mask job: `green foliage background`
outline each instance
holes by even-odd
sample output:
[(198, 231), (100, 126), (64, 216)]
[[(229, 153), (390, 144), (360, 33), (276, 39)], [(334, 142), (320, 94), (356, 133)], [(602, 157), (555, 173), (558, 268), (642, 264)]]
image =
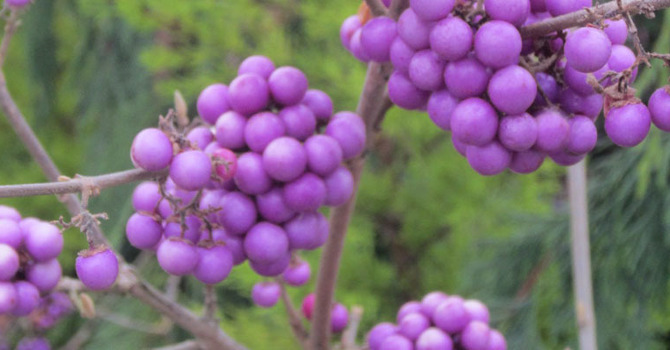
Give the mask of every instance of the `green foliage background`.
[[(276, 0), (36, 0), (26, 13), (5, 68), (11, 92), (64, 174), (99, 174), (131, 168), (128, 155), (132, 137), (170, 107), (174, 89), (182, 91), (192, 110), (199, 91), (210, 83), (231, 81), (238, 65), (248, 54), (266, 54), (279, 65), (293, 65), (305, 71), (312, 85), (333, 96), (337, 110), (354, 110), (366, 67), (352, 58), (339, 44), (338, 29), (343, 19), (357, 10), (358, 1)], [(402, 303), (436, 289), (482, 300), (491, 307), (494, 323), (509, 339), (510, 349), (550, 349), (577, 348), (573, 310), (564, 169), (547, 162), (540, 171), (527, 177), (507, 173), (490, 179), (476, 175), (453, 149), (448, 135), (432, 125), (426, 115), (394, 109), (388, 115), (363, 176), (356, 213), (348, 235), (336, 298), (348, 306), (361, 305), (365, 308), (361, 335), (377, 322), (395, 320), (395, 312)], [(589, 163), (593, 268), (600, 348), (606, 349), (667, 349), (670, 336), (669, 261), (670, 251), (669, 138), (656, 129), (644, 144), (632, 150), (615, 149), (603, 138)], [(94, 330), (86, 349), (134, 349), (160, 346), (189, 338), (187, 333), (176, 329), (165, 336), (111, 322), (108, 314), (120, 314), (151, 329), (160, 323), (160, 316), (128, 297), (96, 294), (95, 298), (102, 317), (90, 322), (73, 315), (48, 334), (55, 345), (62, 345), (82, 327)], [(218, 288), (224, 330), (251, 349), (295, 349), (281, 306), (267, 310), (251, 306), (248, 292), (258, 279), (245, 264)], [(4, 119), (0, 118), (1, 184), (37, 182), (45, 180)], [(132, 211), (129, 198), (132, 184), (104, 193), (92, 201), (92, 210), (110, 213), (102, 228), (129, 260), (137, 256), (124, 237), (125, 221)], [(643, 41), (658, 52), (670, 51), (670, 15), (659, 13), (655, 20), (643, 20), (640, 29)], [(54, 197), (1, 200), (20, 209), (24, 215), (53, 220), (65, 212)], [(652, 69), (642, 69), (638, 85), (639, 96), (647, 96), (667, 79), (668, 71), (656, 63)], [(86, 245), (82, 234), (68, 230), (66, 252), (61, 258), (66, 274), (71, 275), (75, 253)], [(180, 301), (195, 310), (201, 308), (202, 286), (188, 278), (181, 285)], [(165, 276), (150, 258), (143, 265), (143, 274), (159, 286), (165, 283)], [(312, 284), (290, 291), (296, 304), (314, 288)], [(317, 271), (319, 251), (304, 254)]]

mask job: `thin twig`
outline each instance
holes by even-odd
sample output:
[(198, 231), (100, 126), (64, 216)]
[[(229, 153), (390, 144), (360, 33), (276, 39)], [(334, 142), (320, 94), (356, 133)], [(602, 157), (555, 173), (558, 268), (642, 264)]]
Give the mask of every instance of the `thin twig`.
[(198, 343), (197, 341), (193, 340), (189, 340), (183, 342), (153, 349), (154, 350), (201, 350), (202, 348)]
[(342, 346), (343, 350), (358, 350), (356, 343), (356, 339), (358, 331), (359, 326), (362, 318), (363, 312), (363, 308), (359, 306), (353, 306), (351, 309), (348, 326), (343, 333), (341, 338)]
[(523, 38), (535, 38), (550, 34), (554, 32), (573, 27), (580, 26), (606, 18), (611, 18), (626, 12), (632, 15), (654, 11), (670, 7), (670, 0), (625, 0), (623, 6), (624, 10), (621, 10), (616, 0), (556, 17), (546, 19), (524, 27), (520, 28), (520, 32)]
[(9, 45), (14, 34), (20, 23), (19, 20), (19, 12), (12, 8), (10, 16), (6, 24), (4, 31), (4, 35), (1, 43), (0, 44), (0, 67), (3, 66), (6, 59), (7, 54)]
[(204, 319), (209, 322), (213, 324), (217, 323), (216, 317), (217, 307), (217, 298), (214, 286), (212, 285), (204, 285), (204, 306), (205, 308)]
[(306, 349), (308, 334), (304, 327), (300, 316), (297, 312), (287, 292), (285, 284), (280, 282), (281, 294), (281, 299), (287, 313), (290, 325), (294, 335), (300, 344)]
[(87, 177), (79, 177), (65, 181), (61, 181), (45, 183), (10, 185), (0, 186), (0, 198), (18, 197), (48, 195), (56, 195), (82, 192), (89, 186), (94, 186), (99, 189), (103, 189), (122, 185), (134, 182), (165, 177), (168, 171), (150, 172), (139, 169), (133, 169), (103, 175)]

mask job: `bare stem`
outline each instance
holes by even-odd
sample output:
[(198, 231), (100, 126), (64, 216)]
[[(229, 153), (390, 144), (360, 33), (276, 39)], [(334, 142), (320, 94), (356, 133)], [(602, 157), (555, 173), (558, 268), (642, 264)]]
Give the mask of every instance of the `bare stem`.
[(166, 346), (158, 348), (154, 348), (154, 350), (201, 350), (202, 348), (198, 343), (197, 341), (193, 340), (189, 340), (183, 342)]
[(363, 308), (359, 306), (354, 306), (351, 308), (349, 324), (342, 335), (342, 350), (358, 350), (356, 343), (356, 339), (358, 331), (359, 326), (362, 318), (363, 312)]
[(290, 325), (294, 335), (303, 348), (307, 348), (306, 346), (307, 344), (308, 334), (304, 327), (300, 316), (296, 310), (287, 292), (286, 287), (284, 283), (279, 282), (281, 290), (281, 299), (284, 306), (286, 310)]
[(384, 16), (388, 15), (388, 11), (384, 4), (383, 4), (381, 0), (365, 0), (366, 3), (371, 13), (374, 17), (380, 16)]
[(60, 181), (45, 183), (10, 185), (0, 186), (0, 198), (17, 197), (47, 195), (55, 195), (84, 192), (89, 187), (93, 185), (97, 190), (121, 185), (138, 181), (160, 178), (167, 176), (166, 171), (156, 172), (150, 172), (139, 169), (132, 169), (103, 175), (88, 177), (79, 177), (65, 181)]
[(19, 20), (19, 14), (17, 10), (12, 9), (10, 16), (6, 24), (4, 31), (4, 35), (1, 43), (0, 44), (0, 67), (3, 67), (7, 54), (9, 45), (14, 34), (20, 23)]
[[(354, 210), (358, 188), (365, 161), (364, 154), (352, 160), (347, 164), (354, 178), (354, 195), (343, 205), (335, 208), (331, 211), (330, 218), (329, 236), (322, 253), (316, 287), (316, 298), (310, 337), (310, 349), (317, 350), (324, 350), (329, 349), (330, 335), (330, 314), (346, 232)], [(389, 64), (369, 63), (366, 79), (356, 112), (364, 119), (366, 126), (366, 135), (369, 148), (376, 133), (375, 127), (381, 120), (390, 106), (386, 92), (386, 84), (392, 68)]]
[(586, 173), (585, 160), (577, 164), (568, 168), (568, 184), (570, 207), (572, 254), (572, 264), (577, 322), (579, 336), (580, 350), (597, 350), (596, 333), (596, 323), (594, 311), (591, 273), (588, 216)]
[(670, 7), (670, 0), (629, 0), (623, 1), (623, 9), (620, 8), (616, 0), (588, 8), (545, 20), (520, 28), (520, 32), (523, 38), (535, 38), (550, 34), (554, 32), (572, 27), (581, 26), (605, 18), (611, 18), (623, 13), (627, 12), (633, 15), (651, 12)]
[(204, 318), (205, 320), (213, 324), (216, 324), (217, 300), (215, 289), (213, 285), (204, 285), (204, 295), (205, 293), (204, 302), (205, 309)]

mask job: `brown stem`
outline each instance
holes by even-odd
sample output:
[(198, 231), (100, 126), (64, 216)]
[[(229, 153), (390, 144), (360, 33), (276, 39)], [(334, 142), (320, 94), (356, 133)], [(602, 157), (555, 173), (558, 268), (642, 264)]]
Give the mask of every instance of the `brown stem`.
[(611, 18), (628, 11), (632, 15), (654, 11), (670, 7), (670, 0), (630, 0), (624, 1), (623, 10), (619, 8), (616, 0), (588, 8), (545, 20), (520, 28), (520, 32), (523, 38), (536, 38), (558, 31), (572, 27), (580, 26), (597, 21), (604, 18)]
[(3, 39), (0, 45), (0, 67), (3, 67), (7, 55), (9, 44), (19, 24), (18, 18), (19, 14), (18, 10), (12, 9), (10, 16), (6, 24)]
[(205, 309), (204, 318), (205, 320), (213, 324), (217, 323), (216, 319), (217, 305), (217, 298), (214, 286), (212, 285), (204, 285), (204, 295), (205, 293), (204, 302)]
[[(322, 253), (316, 287), (316, 298), (310, 337), (310, 349), (317, 350), (324, 350), (329, 349), (330, 335), (330, 313), (333, 301), (333, 297), (346, 233), (355, 205), (360, 179), (365, 161), (364, 154), (350, 161), (348, 166), (354, 178), (354, 195), (343, 205), (335, 208), (331, 211), (330, 218), (329, 236)], [(364, 119), (366, 125), (367, 149), (371, 145), (375, 134), (375, 127), (384, 116), (390, 106), (386, 92), (386, 84), (392, 68), (389, 64), (373, 63), (369, 63), (365, 82), (357, 110), (358, 114)]]
[(308, 334), (304, 327), (300, 316), (296, 310), (287, 292), (285, 284), (279, 281), (277, 282), (280, 283), (281, 293), (281, 299), (284, 306), (286, 310), (290, 325), (294, 335), (303, 348), (306, 349), (307, 345)]
[(371, 14), (375, 17), (382, 16), (387, 16), (388, 14), (388, 10), (382, 2), (381, 0), (365, 0), (365, 2), (370, 10)]
[(54, 195), (76, 193), (85, 191), (87, 187), (92, 186), (98, 189), (113, 187), (133, 182), (152, 179), (161, 178), (167, 175), (167, 171), (155, 172), (150, 172), (139, 169), (132, 169), (103, 175), (88, 177), (80, 177), (65, 181), (61, 181), (46, 183), (11, 185), (0, 186), (0, 198), (48, 195)]

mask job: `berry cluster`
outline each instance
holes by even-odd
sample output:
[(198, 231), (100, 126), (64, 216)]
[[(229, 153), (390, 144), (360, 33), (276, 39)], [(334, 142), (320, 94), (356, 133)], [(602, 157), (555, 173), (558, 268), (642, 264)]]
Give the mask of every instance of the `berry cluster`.
[[(343, 304), (339, 303), (334, 303), (331, 310), (331, 331), (335, 333), (343, 331), (346, 327), (349, 321), (349, 314), (347, 308)], [(311, 321), (316, 297), (315, 293), (310, 293), (304, 298), (301, 306), (301, 310), (305, 318), (309, 321)]]
[(435, 349), (450, 350), (454, 349), (471, 350), (505, 350), (507, 347), (505, 339), (499, 331), (490, 328), (488, 324), (490, 317), (487, 307), (478, 300), (465, 300), (458, 296), (448, 296), (441, 292), (430, 292), (420, 301), (411, 301), (403, 305), (399, 310), (397, 316), (397, 325), (389, 322), (380, 323), (373, 327), (367, 335), (366, 339), (370, 350), (426, 350)]
[[(64, 240), (59, 228), (49, 223), (31, 217), (23, 218), (16, 209), (8, 206), (0, 205), (0, 318), (27, 317), (35, 331), (39, 333), (51, 327), (60, 319), (72, 311), (72, 306), (67, 296), (54, 290), (62, 275), (61, 267), (57, 259), (63, 248)], [(23, 338), (17, 345), (16, 349), (49, 349), (49, 342), (43, 338)], [(8, 340), (0, 333), (0, 346), (4, 346)]]
[(333, 104), (328, 95), (320, 90), (309, 90), (307, 78), (299, 69), (287, 66), (276, 68), (271, 60), (262, 56), (253, 56), (244, 60), (239, 67), (238, 75), (229, 85), (213, 84), (204, 89), (197, 100), (198, 113), (206, 125), (175, 126), (174, 120), (163, 119), (160, 128), (145, 129), (135, 137), (131, 150), (132, 161), (138, 167), (152, 171), (169, 168), (169, 177), (164, 183), (148, 182), (140, 184), (133, 193), (133, 205), (136, 212), (129, 218), (126, 228), (127, 237), (131, 244), (140, 249), (156, 249), (159, 265), (168, 273), (175, 275), (192, 274), (203, 283), (214, 284), (224, 280), (234, 266), (248, 260), (252, 269), (262, 276), (271, 277), (282, 275), (288, 284), (299, 285), (309, 280), (309, 266), (294, 256), (297, 249), (313, 250), (324, 244), (328, 234), (328, 221), (318, 210), (322, 205), (335, 206), (345, 203), (353, 194), (353, 176), (341, 162), (359, 156), (365, 145), (365, 125), (359, 116), (350, 112), (333, 113)]
[(41, 221), (35, 218), (22, 218), (20, 214), (16, 209), (6, 206), (0, 206), (0, 315), (11, 314), (17, 316), (26, 316), (38, 307), (40, 302), (40, 295), (49, 295), (60, 281), (62, 273), (61, 267), (57, 259), (63, 248), (64, 240), (59, 228), (49, 223)]
[(627, 86), (635, 80), (638, 61), (636, 55), (624, 45), (629, 31), (624, 20), (605, 20), (597, 25), (571, 29), (536, 39), (522, 39), (518, 28), (547, 18), (572, 12), (592, 5), (591, 0), (485, 0), (480, 10), (476, 1), (434, 0), (411, 0), (409, 8), (402, 13), (397, 21), (383, 16), (367, 20), (367, 15), (354, 15), (344, 21), (340, 33), (342, 44), (361, 61), (392, 62), (394, 69), (388, 83), (389, 96), (394, 103), (404, 109), (425, 110), (436, 125), (446, 131), (451, 131), (454, 146), (466, 158), (473, 169), (483, 175), (494, 175), (508, 169), (518, 173), (531, 173), (539, 168), (547, 156), (559, 165), (570, 165), (576, 163), (595, 147), (598, 135), (594, 122), (605, 105), (605, 132), (615, 144), (626, 147), (636, 146), (647, 136), (652, 119), (659, 128), (667, 130), (670, 125), (670, 116), (666, 113), (653, 118), (646, 106), (633, 96), (634, 90)]

